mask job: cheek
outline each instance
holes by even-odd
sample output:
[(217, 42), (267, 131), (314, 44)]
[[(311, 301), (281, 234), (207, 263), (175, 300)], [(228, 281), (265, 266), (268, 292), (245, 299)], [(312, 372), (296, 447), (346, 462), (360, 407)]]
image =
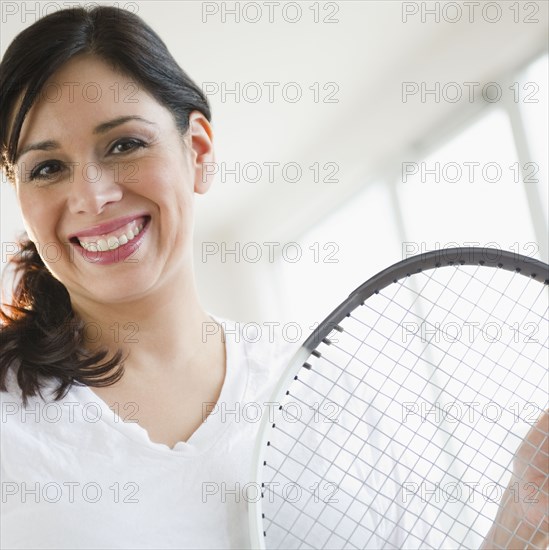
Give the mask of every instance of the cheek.
[(34, 242), (39, 242), (44, 243), (48, 241), (52, 241), (55, 237), (55, 226), (58, 213), (54, 202), (45, 198), (36, 193), (26, 192), (18, 192), (18, 199), (25, 228), (30, 239)]
[(194, 196), (194, 179), (187, 168), (165, 158), (165, 162), (156, 162), (140, 167), (137, 186), (132, 186), (134, 192), (138, 193), (159, 205), (161, 211), (170, 218), (174, 218), (170, 223), (178, 223), (185, 222), (192, 215)]

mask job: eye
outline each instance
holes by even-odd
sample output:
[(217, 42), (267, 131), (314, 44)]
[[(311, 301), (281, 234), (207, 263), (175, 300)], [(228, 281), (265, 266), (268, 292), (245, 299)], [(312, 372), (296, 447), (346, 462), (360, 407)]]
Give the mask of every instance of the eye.
[[(29, 180), (43, 180), (52, 179), (59, 172), (61, 164), (57, 161), (46, 161), (36, 166), (30, 173)], [(49, 169), (52, 167), (56, 167), (59, 169), (52, 172)]]
[(128, 152), (139, 148), (143, 148), (147, 146), (147, 144), (141, 140), (134, 138), (126, 138), (120, 140), (115, 143), (111, 149), (111, 152), (114, 152), (115, 149), (118, 148), (118, 154)]

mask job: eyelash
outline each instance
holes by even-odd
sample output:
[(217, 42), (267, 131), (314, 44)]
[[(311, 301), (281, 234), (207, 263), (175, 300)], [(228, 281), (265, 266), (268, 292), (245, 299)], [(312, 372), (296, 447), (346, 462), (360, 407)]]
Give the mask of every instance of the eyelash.
[[(60, 165), (61, 163), (57, 161), (45, 161), (34, 168), (31, 172), (29, 177), (29, 181), (38, 180), (46, 180), (51, 179), (57, 175), (57, 173), (48, 175), (40, 175), (40, 171), (49, 166), (56, 165)], [(145, 148), (149, 145), (140, 139), (134, 138), (124, 138), (115, 142), (111, 148), (111, 152), (116, 147), (123, 144), (133, 143), (135, 146), (128, 150), (117, 153), (117, 155), (122, 155), (141, 148)]]

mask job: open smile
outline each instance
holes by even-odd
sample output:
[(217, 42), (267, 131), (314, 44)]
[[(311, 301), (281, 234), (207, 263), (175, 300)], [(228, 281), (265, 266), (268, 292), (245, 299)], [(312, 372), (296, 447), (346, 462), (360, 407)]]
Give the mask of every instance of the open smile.
[(93, 263), (108, 264), (120, 261), (126, 258), (136, 251), (142, 241), (150, 223), (150, 216), (141, 216), (130, 221), (119, 227), (108, 232), (99, 233), (92, 236), (88, 230), (86, 235), (76, 235), (70, 238), (70, 241), (86, 259)]
[(147, 220), (145, 217), (133, 220), (122, 227), (110, 233), (94, 236), (77, 238), (81, 246), (88, 251), (97, 252), (105, 252), (109, 250), (114, 250), (130, 242), (140, 234), (144, 227)]

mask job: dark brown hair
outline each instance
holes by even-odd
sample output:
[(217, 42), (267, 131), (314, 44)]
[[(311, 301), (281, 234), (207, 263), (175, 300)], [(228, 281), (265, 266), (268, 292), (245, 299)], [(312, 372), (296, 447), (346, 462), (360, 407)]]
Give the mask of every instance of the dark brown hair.
[[(172, 113), (180, 135), (188, 131), (190, 113), (196, 109), (211, 121), (210, 105), (204, 94), (175, 61), (162, 40), (142, 19), (130, 11), (108, 6), (96, 6), (91, 9), (71, 8), (49, 14), (21, 32), (9, 46), (0, 64), (0, 165), (11, 182), (15, 182), (14, 164), (22, 125), (28, 112), (39, 96), (46, 81), (71, 58), (83, 54), (92, 54), (106, 62), (116, 71), (132, 78)], [(18, 244), (19, 252), (9, 262), (15, 280), (10, 304), (0, 306), (0, 391), (7, 391), (6, 378), (10, 368), (14, 367), (25, 407), (28, 397), (41, 393), (40, 377), (57, 378), (59, 382), (55, 399), (62, 399), (72, 384), (101, 387), (113, 384), (122, 377), (124, 368), (120, 349), (112, 358), (102, 363), (108, 355), (108, 350), (90, 351), (85, 348), (84, 324), (72, 309), (68, 291), (47, 269), (33, 242), (24, 236)], [(8, 136), (8, 125), (20, 97), (22, 101)]]

